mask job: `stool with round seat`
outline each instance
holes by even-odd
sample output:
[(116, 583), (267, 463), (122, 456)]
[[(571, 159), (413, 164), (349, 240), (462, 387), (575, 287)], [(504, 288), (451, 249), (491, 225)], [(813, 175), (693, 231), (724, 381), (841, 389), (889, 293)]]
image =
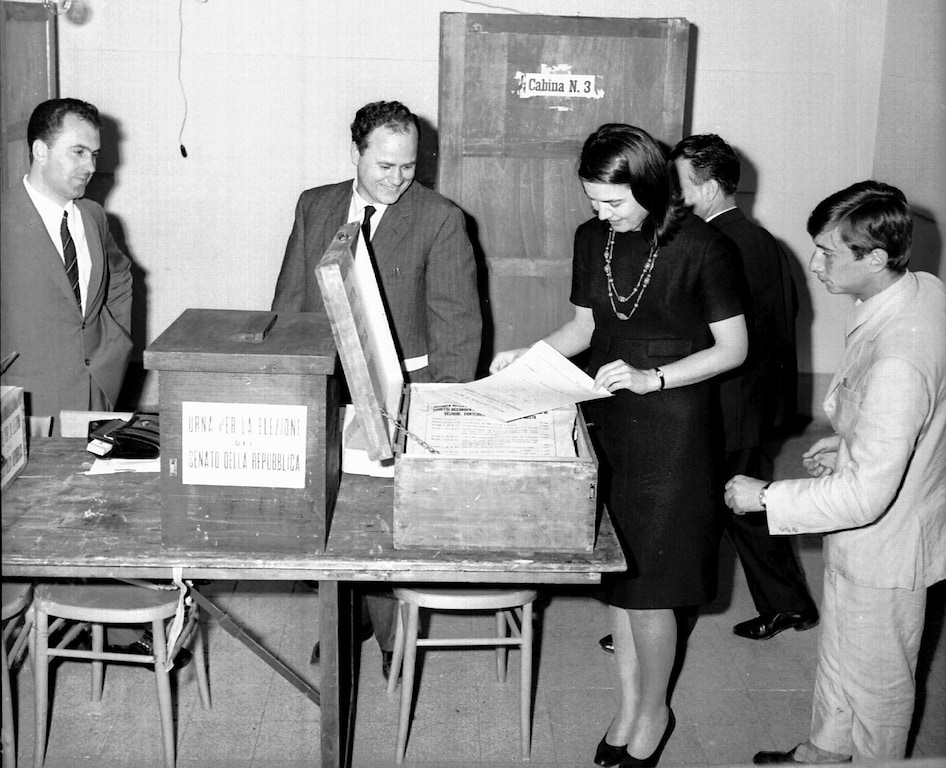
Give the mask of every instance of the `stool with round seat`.
[[(11, 685), (10, 670), (19, 660), (25, 651), (32, 620), (31, 614), (28, 610), (32, 600), (32, 584), (28, 582), (11, 582), (3, 581), (2, 586), (2, 624), (3, 628), (2, 657), (2, 747), (4, 768), (16, 768), (16, 758), (15, 723)], [(12, 645), (8, 654), (7, 645), (12, 637)]]
[[(520, 678), (520, 727), (522, 759), (529, 760), (531, 752), (531, 690), (532, 684), (533, 604), (537, 596), (536, 590), (524, 588), (441, 588), (397, 587), (393, 590), (399, 606), (395, 645), (387, 690), (393, 693), (403, 664), (402, 687), (395, 759), (397, 764), (402, 764), (405, 754), (413, 694), (417, 647), (496, 647), (497, 679), (502, 683), (506, 678), (506, 657), (509, 646), (518, 646), (521, 651)], [(418, 638), (420, 608), (444, 611), (490, 611), (496, 614), (496, 637), (470, 637)], [(507, 624), (512, 634), (506, 634)]]
[[(43, 767), (48, 723), (48, 666), (50, 658), (59, 657), (92, 661), (92, 701), (101, 701), (104, 679), (104, 661), (152, 665), (155, 678), (166, 768), (175, 768), (175, 745), (171, 690), (167, 661), (168, 655), (165, 620), (175, 616), (179, 605), (180, 590), (151, 589), (147, 587), (108, 583), (36, 584), (33, 602), (34, 621), (31, 648), (33, 660), (36, 727), (35, 768)], [(197, 608), (196, 604), (190, 607), (185, 625), (171, 652), (173, 657), (184, 643), (192, 642), (200, 700), (204, 709), (210, 708), (210, 694)], [(146, 625), (151, 630), (153, 646), (151, 654), (117, 652), (104, 646), (105, 625)], [(54, 647), (49, 645), (50, 617), (89, 626), (91, 630), (92, 651), (79, 650), (66, 647), (76, 632), (70, 631)]]

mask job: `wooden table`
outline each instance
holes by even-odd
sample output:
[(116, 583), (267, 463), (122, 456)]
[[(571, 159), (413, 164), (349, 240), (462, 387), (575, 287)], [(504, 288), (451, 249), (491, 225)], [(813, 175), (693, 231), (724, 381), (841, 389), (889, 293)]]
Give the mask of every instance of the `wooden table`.
[[(588, 553), (394, 551), (392, 543), (392, 481), (344, 474), (325, 553), (307, 555), (256, 552), (199, 551), (162, 544), (159, 481), (158, 474), (83, 475), (94, 457), (86, 452), (84, 440), (56, 439), (34, 442), (26, 469), (2, 494), (2, 572), (5, 577), (49, 578), (54, 577), (170, 579), (177, 568), (184, 579), (235, 580), (310, 580), (319, 582), (321, 661), (321, 689), (316, 691), (274, 656), (243, 636), (242, 641), (321, 706), (321, 765), (325, 768), (349, 765), (351, 755), (357, 664), (354, 642), (353, 581), (572, 584), (597, 584), (602, 572), (625, 570), (626, 563), (607, 515), (603, 516), (595, 551)], [(199, 603), (220, 619), (220, 611), (195, 591)], [(237, 635), (232, 624), (223, 627)]]

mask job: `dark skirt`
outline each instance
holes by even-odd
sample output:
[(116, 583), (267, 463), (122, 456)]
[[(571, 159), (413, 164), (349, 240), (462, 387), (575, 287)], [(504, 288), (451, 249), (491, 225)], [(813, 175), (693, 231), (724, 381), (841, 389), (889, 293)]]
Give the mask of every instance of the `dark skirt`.
[[(711, 388), (705, 383), (642, 395), (620, 390), (614, 397), (586, 404), (585, 409), (601, 451), (602, 490), (629, 565), (625, 573), (605, 574), (597, 596), (610, 605), (633, 609), (664, 609), (705, 604), (715, 597), (719, 530), (715, 506), (714, 459), (711, 447)], [(636, 367), (651, 368), (669, 361), (642, 359), (628, 350), (622, 355), (619, 340), (613, 340), (609, 354), (593, 353), (589, 366), (592, 375), (608, 359), (624, 359)]]

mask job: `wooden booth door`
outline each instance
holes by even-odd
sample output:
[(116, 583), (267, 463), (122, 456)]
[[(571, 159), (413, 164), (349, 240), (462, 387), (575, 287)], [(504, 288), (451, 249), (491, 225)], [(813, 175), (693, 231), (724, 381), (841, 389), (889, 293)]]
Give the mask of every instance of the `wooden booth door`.
[(56, 17), (41, 4), (33, 2), (14, 2), (3, 0), (0, 10), (0, 185), (5, 191), (20, 181), (29, 168), (27, 129), (30, 116), (36, 105), (58, 95), (57, 48), (57, 34)]
[(603, 123), (622, 122), (638, 125), (670, 145), (682, 138), (690, 25), (685, 19), (641, 19), (442, 13), (441, 24), (438, 190), (461, 206), (472, 219), (472, 238), (481, 250), (487, 273), (484, 301), (484, 363), (498, 350), (528, 345), (559, 326), (574, 314), (569, 301), (573, 239), (576, 227), (594, 214), (576, 176), (581, 145), (589, 134)]

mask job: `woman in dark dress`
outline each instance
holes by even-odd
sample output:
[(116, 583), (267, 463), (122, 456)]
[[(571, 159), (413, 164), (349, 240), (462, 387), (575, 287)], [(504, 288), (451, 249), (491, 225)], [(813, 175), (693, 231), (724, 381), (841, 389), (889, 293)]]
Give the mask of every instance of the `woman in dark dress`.
[[(608, 483), (608, 505), (628, 560), (628, 571), (604, 581), (601, 596), (611, 607), (615, 655), (620, 683), (619, 709), (597, 748), (595, 763), (605, 766), (655, 766), (675, 724), (667, 692), (675, 658), (677, 631), (674, 609), (708, 603), (715, 591), (716, 549), (709, 379), (742, 363), (748, 347), (740, 297), (739, 265), (731, 244), (675, 199), (667, 158), (657, 142), (641, 128), (607, 123), (585, 140), (578, 175), (596, 216), (576, 231), (571, 298), (576, 315), (544, 340), (567, 357), (591, 347), (589, 370), (597, 385), (616, 394), (589, 406), (589, 417), (598, 427)], [(512, 350), (496, 355), (490, 370), (501, 370), (525, 350)]]

